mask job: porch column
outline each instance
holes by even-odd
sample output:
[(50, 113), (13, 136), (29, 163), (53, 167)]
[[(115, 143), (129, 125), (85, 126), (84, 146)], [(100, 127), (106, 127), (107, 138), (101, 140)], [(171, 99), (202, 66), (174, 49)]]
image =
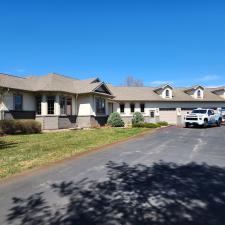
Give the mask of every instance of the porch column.
[(72, 115), (76, 115), (76, 105), (77, 103), (74, 95), (72, 95)]
[(182, 125), (182, 112), (181, 114), (182, 110), (181, 108), (176, 108), (177, 120), (177, 125)]
[(160, 121), (160, 113), (159, 108), (156, 108), (155, 111), (155, 121), (156, 123)]
[(59, 116), (60, 114), (60, 97), (58, 93), (55, 97), (54, 110), (54, 114)]
[(46, 114), (47, 116), (47, 98), (45, 94), (42, 95), (41, 108), (41, 115), (45, 116)]
[(109, 115), (108, 101), (109, 100), (105, 99), (105, 114), (108, 115)]

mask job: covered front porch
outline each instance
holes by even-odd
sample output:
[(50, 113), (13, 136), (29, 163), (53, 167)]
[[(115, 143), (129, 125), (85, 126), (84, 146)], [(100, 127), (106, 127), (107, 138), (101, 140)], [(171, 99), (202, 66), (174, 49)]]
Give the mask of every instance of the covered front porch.
[(113, 101), (106, 96), (100, 93), (87, 94), (77, 95), (79, 94), (56, 93), (50, 92), (52, 93), (41, 93), (35, 96), (36, 100), (36, 114), (35, 119), (42, 123), (42, 129), (47, 130), (71, 128), (80, 127), (96, 127), (105, 125), (107, 121), (108, 116), (113, 110)]
[(41, 122), (42, 126), (42, 129), (55, 129), (72, 128), (76, 126), (76, 120), (77, 116), (76, 111), (76, 95), (67, 94), (63, 93), (42, 93), (40, 94), (35, 96), (36, 100), (36, 115), (35, 119), (40, 122)]

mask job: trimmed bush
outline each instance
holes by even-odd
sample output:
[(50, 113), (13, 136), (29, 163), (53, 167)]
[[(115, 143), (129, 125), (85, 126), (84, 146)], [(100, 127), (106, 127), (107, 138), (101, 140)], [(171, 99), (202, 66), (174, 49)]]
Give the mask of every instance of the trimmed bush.
[(168, 122), (164, 121), (161, 121), (157, 123), (158, 125), (163, 126), (168, 126)]
[(40, 133), (41, 131), (41, 125), (38, 121), (32, 120), (4, 120), (0, 121), (0, 130), (5, 134), (25, 134)]
[(124, 127), (124, 122), (121, 117), (119, 113), (115, 112), (111, 113), (107, 121), (107, 124), (113, 127)]
[(144, 123), (144, 116), (139, 112), (135, 112), (133, 115), (132, 121), (132, 125), (137, 124)]
[(162, 127), (158, 124), (154, 123), (140, 123), (138, 124), (133, 124), (132, 127), (136, 127), (149, 128), (155, 128)]

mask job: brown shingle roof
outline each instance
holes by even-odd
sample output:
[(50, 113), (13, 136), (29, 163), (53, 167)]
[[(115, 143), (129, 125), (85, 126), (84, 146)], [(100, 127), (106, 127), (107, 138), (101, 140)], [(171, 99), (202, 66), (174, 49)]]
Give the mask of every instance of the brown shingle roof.
[(32, 76), (25, 78), (18, 77), (10, 75), (2, 74), (0, 74), (0, 86), (5, 87), (30, 91), (58, 91), (77, 94), (88, 93), (92, 92), (98, 87), (102, 85), (106, 85), (102, 82), (100, 82), (98, 78), (92, 78), (84, 80), (79, 80), (67, 77), (53, 73), (51, 73), (45, 76)]
[(3, 87), (16, 89), (23, 90), (31, 90), (31, 87), (28, 81), (27, 83), (27, 79), (24, 78), (11, 75), (5, 74), (0, 73), (0, 86)]
[(185, 92), (186, 88), (174, 88), (173, 91), (173, 95), (172, 99), (165, 99), (163, 98), (159, 95), (154, 92), (155, 88), (149, 87), (130, 87), (116, 86), (108, 85), (112, 92), (115, 97), (114, 100), (121, 101), (166, 101), (170, 102), (175, 101), (225, 101), (224, 99), (217, 95), (211, 92), (211, 90), (206, 88), (204, 90), (204, 95), (203, 99), (195, 99), (191, 96), (189, 95)]
[(91, 93), (95, 91), (100, 85), (105, 85), (106, 89), (109, 89), (115, 97), (114, 100), (121, 101), (221, 101), (225, 101), (224, 99), (214, 93), (213, 91), (218, 90), (224, 89), (224, 87), (212, 88), (204, 88), (204, 95), (203, 99), (195, 99), (186, 92), (188, 88), (173, 88), (173, 99), (165, 99), (163, 98), (155, 92), (155, 88), (151, 87), (130, 87), (118, 86), (106, 85), (97, 78), (92, 78), (84, 80), (79, 80), (52, 73), (45, 76), (33, 76), (25, 78), (4, 74), (0, 74), (0, 86), (15, 89), (31, 91), (58, 91), (77, 94)]

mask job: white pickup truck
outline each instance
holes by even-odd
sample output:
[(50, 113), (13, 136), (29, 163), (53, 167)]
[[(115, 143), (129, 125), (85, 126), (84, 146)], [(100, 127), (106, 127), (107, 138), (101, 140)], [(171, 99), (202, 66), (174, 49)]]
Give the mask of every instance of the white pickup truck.
[(216, 110), (218, 111), (216, 112), (212, 109), (207, 109), (197, 108), (199, 109), (194, 109), (190, 114), (186, 114), (184, 117), (185, 127), (188, 127), (192, 125), (196, 125), (200, 126), (207, 127), (210, 125), (214, 125), (221, 126), (222, 120), (222, 114), (220, 109)]

